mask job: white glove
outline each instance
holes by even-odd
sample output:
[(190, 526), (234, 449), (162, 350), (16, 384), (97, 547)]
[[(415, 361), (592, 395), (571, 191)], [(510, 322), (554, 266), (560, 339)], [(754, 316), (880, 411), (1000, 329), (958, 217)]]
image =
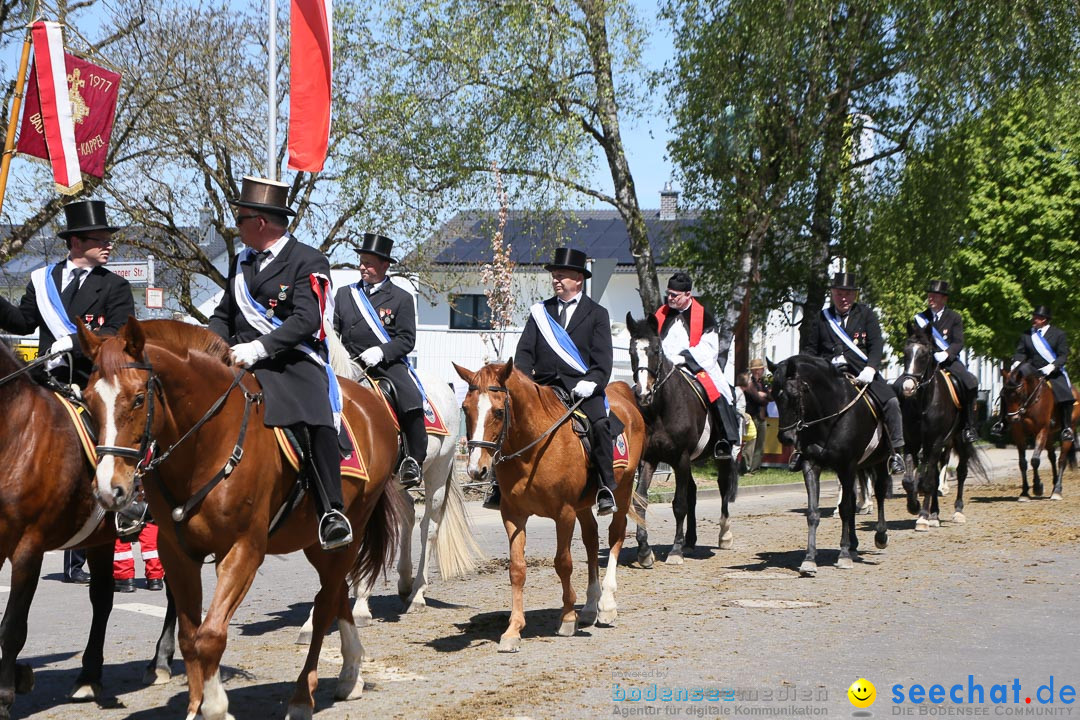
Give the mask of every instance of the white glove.
[(673, 365), (679, 366), (685, 364), (686, 359), (683, 355), (679, 354), (671, 358), (669, 358)]
[(1015, 370), (1020, 366), (1021, 362), (1019, 361), (1014, 361), (1011, 366), (1010, 368), (1010, 372), (1014, 371)]
[(269, 354), (261, 342), (257, 340), (252, 342), (242, 343), (234, 346), (230, 348), (231, 357), (234, 364), (243, 367), (249, 367), (261, 360), (267, 358)]
[(841, 366), (847, 364), (846, 358), (842, 354), (834, 357), (831, 361), (834, 366)]
[(863, 369), (856, 378), (856, 382), (863, 385), (871, 383), (875, 379), (876, 371), (874, 368), (868, 366), (863, 368)]
[(1056, 366), (1052, 363), (1044, 366), (1040, 368), (1040, 372), (1045, 376), (1047, 376), (1056, 370)]
[(572, 391), (574, 395), (580, 398), (587, 398), (593, 395), (597, 387), (597, 383), (592, 381), (582, 380), (575, 385)]
[(944, 350), (934, 352), (934, 358), (938, 363), (942, 363), (946, 361), (948, 357), (948, 352)]
[(372, 367), (377, 365), (383, 361), (384, 357), (384, 353), (381, 347), (377, 346), (373, 346), (365, 350), (359, 355), (359, 359), (362, 364), (367, 367)]
[(65, 363), (66, 356), (61, 355), (53, 357), (46, 361), (45, 366), (44, 365), (46, 371), (51, 371)]
[(65, 335), (54, 342), (49, 349), (48, 354), (52, 354), (60, 352), (64, 352), (73, 349), (73, 335)]

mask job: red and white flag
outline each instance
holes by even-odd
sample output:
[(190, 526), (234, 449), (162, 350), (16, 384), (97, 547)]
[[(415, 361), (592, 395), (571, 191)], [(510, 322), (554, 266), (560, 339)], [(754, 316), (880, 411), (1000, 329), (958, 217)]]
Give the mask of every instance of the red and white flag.
[(59, 23), (38, 20), (32, 27), (34, 57), (44, 135), (57, 189), (60, 193), (73, 194), (83, 189), (76, 143), (63, 46), (62, 27)]
[(322, 170), (326, 159), (331, 119), (332, 61), (332, 0), (291, 0), (290, 99), (288, 148), (289, 152), (288, 167), (294, 170), (316, 172)]

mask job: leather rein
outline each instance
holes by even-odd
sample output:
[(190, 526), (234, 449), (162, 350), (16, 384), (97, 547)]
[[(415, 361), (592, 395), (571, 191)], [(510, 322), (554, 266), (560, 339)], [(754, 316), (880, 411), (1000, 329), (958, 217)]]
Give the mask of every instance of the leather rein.
[(568, 410), (565, 414), (537, 438), (524, 447), (508, 455), (503, 453), (502, 447), (506, 440), (511, 419), (509, 392), (505, 386), (493, 385), (482, 388), (480, 386), (469, 384), (469, 392), (479, 391), (483, 389), (489, 392), (503, 393), (504, 399), (503, 405), (504, 415), (504, 420), (496, 441), (474, 440), (468, 440), (466, 444), (468, 449), (480, 448), (493, 451), (492, 462), (493, 466), (520, 456), (538, 444), (553, 433), (560, 426), (568, 420), (586, 398), (579, 398)]

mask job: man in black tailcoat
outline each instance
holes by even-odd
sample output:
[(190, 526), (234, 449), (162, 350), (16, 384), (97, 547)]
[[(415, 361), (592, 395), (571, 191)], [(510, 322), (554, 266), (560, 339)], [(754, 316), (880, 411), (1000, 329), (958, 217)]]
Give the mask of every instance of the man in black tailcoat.
[(1045, 304), (1034, 308), (1031, 329), (1020, 336), (1013, 358), (1012, 369), (1019, 369), (1023, 376), (1040, 375), (1045, 376), (1053, 391), (1059, 414), (1059, 419), (1062, 429), (1061, 442), (1075, 440), (1072, 425), (1072, 412), (1074, 401), (1071, 382), (1065, 369), (1069, 351), (1067, 336), (1064, 330), (1050, 324), (1052, 317), (1051, 311)]

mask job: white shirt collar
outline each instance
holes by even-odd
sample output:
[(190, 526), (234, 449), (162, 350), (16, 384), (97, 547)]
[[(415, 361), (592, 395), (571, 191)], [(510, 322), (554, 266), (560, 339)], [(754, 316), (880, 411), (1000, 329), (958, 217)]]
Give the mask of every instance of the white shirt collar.
[(77, 265), (69, 258), (66, 259), (61, 276), (61, 289), (69, 283), (72, 277), (73, 270), (83, 270), (84, 272), (80, 279), (80, 288), (83, 281), (84, 283), (86, 278), (92, 269), (93, 268), (85, 268)]
[(583, 293), (579, 291), (580, 292), (572, 297), (565, 300), (561, 299), (562, 298), (557, 298), (560, 303), (567, 303), (580, 301), (581, 297)]
[[(265, 249), (270, 253), (263, 261), (260, 269), (263, 268), (280, 255), (290, 238), (287, 234), (286, 234), (273, 243), (271, 246)], [(259, 252), (251, 248), (251, 256), (253, 257)]]

